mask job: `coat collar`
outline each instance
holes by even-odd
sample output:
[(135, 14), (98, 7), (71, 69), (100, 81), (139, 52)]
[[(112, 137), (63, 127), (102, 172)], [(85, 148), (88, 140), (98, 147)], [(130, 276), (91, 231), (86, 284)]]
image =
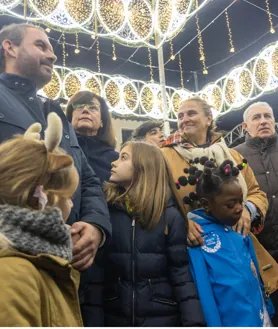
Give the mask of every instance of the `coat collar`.
[(20, 93), (27, 93), (31, 92), (35, 94), (36, 94), (36, 87), (35, 83), (31, 80), (14, 74), (3, 73), (1, 74), (0, 75), (0, 80), (10, 89)]
[(264, 147), (266, 148), (271, 147), (271, 146), (276, 144), (278, 140), (278, 136), (276, 132), (275, 135), (271, 137), (266, 140), (264, 140), (258, 137), (252, 137), (247, 133), (245, 137), (246, 144), (251, 146), (261, 148), (259, 147)]

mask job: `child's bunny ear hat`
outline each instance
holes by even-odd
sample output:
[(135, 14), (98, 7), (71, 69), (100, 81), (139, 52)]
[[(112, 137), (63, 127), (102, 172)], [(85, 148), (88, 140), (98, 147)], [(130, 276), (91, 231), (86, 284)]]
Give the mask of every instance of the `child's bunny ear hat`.
[[(48, 124), (45, 133), (45, 137), (44, 141), (46, 148), (49, 152), (53, 152), (60, 144), (62, 138), (62, 134), (63, 128), (61, 119), (56, 113), (52, 112), (48, 115), (47, 122)], [(39, 142), (40, 138), (40, 134), (42, 129), (41, 124), (37, 123), (33, 123), (27, 130), (24, 135), (24, 138), (29, 139), (38, 140)]]

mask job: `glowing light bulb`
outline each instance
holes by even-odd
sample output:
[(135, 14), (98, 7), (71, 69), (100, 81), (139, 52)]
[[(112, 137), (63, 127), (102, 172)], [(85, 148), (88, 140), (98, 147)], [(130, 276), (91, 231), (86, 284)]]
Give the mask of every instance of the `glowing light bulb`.
[(234, 53), (235, 51), (234, 47), (233, 46), (230, 50), (231, 53)]
[(45, 30), (48, 34), (51, 30), (50, 28), (46, 28)]
[(206, 75), (208, 74), (208, 72), (206, 68), (204, 71), (203, 69), (203, 74)]
[(171, 55), (170, 59), (173, 60), (175, 60), (175, 56), (173, 55)]
[(74, 54), (79, 54), (80, 52), (80, 50), (76, 48), (74, 52), (76, 53)]
[(93, 39), (95, 39), (95, 35), (92, 34), (91, 37)]
[(114, 55), (112, 58), (113, 61), (116, 61), (117, 59), (116, 55), (115, 57)]
[(275, 33), (275, 29), (273, 28), (271, 28), (270, 31), (270, 33), (274, 34)]

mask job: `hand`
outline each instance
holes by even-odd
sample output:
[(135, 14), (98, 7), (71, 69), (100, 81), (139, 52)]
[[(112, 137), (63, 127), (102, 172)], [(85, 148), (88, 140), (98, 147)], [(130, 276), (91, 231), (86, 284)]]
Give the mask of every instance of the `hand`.
[[(83, 271), (87, 269), (92, 265), (99, 246), (102, 240), (102, 234), (100, 230), (90, 224), (80, 221), (81, 222), (76, 222), (72, 225), (71, 230), (72, 237), (73, 243), (73, 255), (72, 264), (74, 268), (80, 271)], [(78, 240), (78, 234), (80, 237)]]
[(236, 225), (233, 226), (233, 230), (240, 234), (241, 234), (245, 237), (249, 234), (251, 226), (251, 217), (249, 211), (244, 207), (240, 220), (238, 221)]
[(187, 242), (189, 246), (196, 246), (203, 245), (204, 243), (203, 239), (200, 234), (204, 232), (199, 224), (198, 224), (191, 220), (188, 220), (188, 227), (189, 225), (188, 233)]
[[(74, 246), (81, 237), (79, 233), (75, 233), (75, 234), (71, 232), (72, 245)], [(66, 223), (66, 227), (70, 230), (68, 231), (71, 231), (71, 226), (67, 224)]]

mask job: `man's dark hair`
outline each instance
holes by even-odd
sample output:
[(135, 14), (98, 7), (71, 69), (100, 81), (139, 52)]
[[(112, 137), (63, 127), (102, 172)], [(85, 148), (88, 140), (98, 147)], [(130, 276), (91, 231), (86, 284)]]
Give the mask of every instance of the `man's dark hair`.
[(142, 124), (137, 128), (135, 130), (133, 133), (133, 136), (132, 136), (134, 140), (141, 140), (145, 138), (146, 134), (152, 130), (152, 129), (157, 128), (162, 129), (163, 127), (163, 123), (158, 121), (148, 120), (150, 121), (147, 121)]
[(39, 30), (45, 31), (43, 29), (37, 26), (30, 24), (24, 23), (20, 23), (22, 24), (11, 24), (3, 27), (0, 31), (0, 73), (3, 73), (5, 69), (5, 63), (4, 50), (2, 46), (2, 42), (5, 40), (9, 40), (14, 44), (19, 47), (21, 43), (27, 30), (27, 29), (32, 28), (41, 29)]

